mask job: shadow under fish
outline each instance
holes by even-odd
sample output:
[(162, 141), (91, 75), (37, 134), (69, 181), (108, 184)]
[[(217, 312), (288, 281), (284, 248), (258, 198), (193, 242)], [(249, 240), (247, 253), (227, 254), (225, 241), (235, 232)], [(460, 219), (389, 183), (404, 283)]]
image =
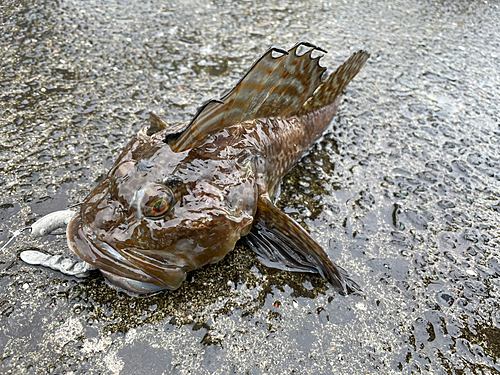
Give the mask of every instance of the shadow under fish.
[[(107, 175), (86, 198), (79, 211), (69, 218), (67, 212), (44, 226), (51, 227), (67, 225), (68, 246), (88, 265), (67, 265), (66, 269), (46, 256), (39, 260), (34, 252), (20, 256), (29, 263), (46, 265), (64, 272), (69, 267), (77, 267), (73, 274), (85, 275), (95, 266), (115, 285), (137, 293), (149, 293), (164, 289), (177, 289), (185, 279), (187, 272), (221, 260), (243, 236), (246, 244), (257, 253), (264, 265), (295, 271), (320, 273), (343, 295), (360, 289), (340, 267), (334, 265), (319, 244), (299, 225), (271, 202), (283, 177), (307, 151), (330, 124), (338, 107), (342, 91), (367, 61), (369, 53), (358, 51), (325, 80), (321, 78), (326, 69), (318, 64), (321, 56), (313, 58), (311, 53), (321, 49), (308, 42), (300, 42), (288, 51), (272, 47), (256, 62), (234, 88), (220, 99), (213, 99), (203, 104), (191, 122), (170, 126), (152, 113), (150, 126), (142, 129), (127, 145)], [(300, 55), (297, 50), (305, 47), (309, 50)]]

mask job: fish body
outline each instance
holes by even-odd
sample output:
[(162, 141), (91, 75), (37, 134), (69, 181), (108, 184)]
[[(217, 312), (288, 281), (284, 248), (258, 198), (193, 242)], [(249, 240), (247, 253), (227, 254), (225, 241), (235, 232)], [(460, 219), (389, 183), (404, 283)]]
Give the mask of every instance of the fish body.
[[(177, 289), (185, 279), (187, 272), (221, 260), (242, 236), (248, 244), (269, 265), (280, 265), (285, 268), (320, 273), (340, 291), (346, 293), (356, 290), (357, 286), (342, 269), (334, 265), (323, 250), (306, 231), (277, 208), (272, 202), (282, 178), (307, 151), (328, 126), (338, 107), (342, 90), (367, 61), (368, 53), (361, 51), (355, 54), (324, 82), (321, 77), (325, 70), (311, 54), (319, 48), (302, 41), (288, 51), (272, 48), (258, 60), (234, 88), (222, 98), (206, 102), (190, 123), (169, 126), (152, 113), (150, 126), (142, 129), (127, 145), (107, 175), (90, 194), (67, 228), (68, 245), (80, 258), (99, 269), (114, 284), (136, 293), (146, 293), (164, 289)], [(298, 55), (297, 49), (304, 46), (310, 48), (306, 54)]]

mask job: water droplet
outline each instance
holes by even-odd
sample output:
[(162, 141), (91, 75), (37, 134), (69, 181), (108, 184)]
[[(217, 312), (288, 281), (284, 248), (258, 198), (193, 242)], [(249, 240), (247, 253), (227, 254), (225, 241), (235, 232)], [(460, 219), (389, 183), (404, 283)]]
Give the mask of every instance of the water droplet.
[(455, 299), (452, 295), (445, 291), (440, 291), (442, 292), (438, 292), (437, 297), (438, 302), (443, 306), (450, 307), (452, 306), (455, 300)]

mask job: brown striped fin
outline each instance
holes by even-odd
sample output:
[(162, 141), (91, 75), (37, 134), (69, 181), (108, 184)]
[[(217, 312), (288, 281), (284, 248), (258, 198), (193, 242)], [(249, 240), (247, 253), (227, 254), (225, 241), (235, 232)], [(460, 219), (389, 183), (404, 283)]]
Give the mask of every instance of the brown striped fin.
[(334, 102), (336, 98), (340, 95), (349, 82), (354, 78), (364, 65), (370, 56), (366, 51), (361, 50), (354, 54), (332, 74), (328, 78), (325, 82), (320, 85), (311, 98), (305, 102), (298, 114), (303, 114), (311, 112), (326, 106)]
[[(275, 47), (271, 48), (259, 59), (252, 66), (245, 76), (240, 80), (236, 86), (219, 100), (214, 99), (207, 102), (201, 107), (185, 131), (176, 139), (168, 141), (173, 151), (179, 152), (196, 147), (204, 141), (207, 136), (224, 128), (244, 121), (262, 117), (288, 117), (296, 114), (321, 83), (321, 77), (325, 69), (319, 65), (320, 56), (314, 59), (311, 55), (314, 50), (323, 51), (309, 42), (298, 42), (289, 52)], [(298, 55), (297, 51), (300, 46), (311, 48), (304, 55)], [(272, 53), (280, 53), (279, 57), (274, 57)]]

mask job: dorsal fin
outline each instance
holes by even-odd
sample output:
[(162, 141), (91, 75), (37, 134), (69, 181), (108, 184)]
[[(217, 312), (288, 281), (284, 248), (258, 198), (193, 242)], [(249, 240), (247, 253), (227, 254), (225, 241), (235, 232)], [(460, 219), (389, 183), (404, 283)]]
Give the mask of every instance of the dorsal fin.
[(338, 67), (336, 71), (329, 76), (325, 82), (320, 85), (313, 95), (303, 106), (299, 112), (299, 114), (303, 114), (314, 111), (334, 102), (336, 98), (340, 95), (349, 82), (356, 76), (368, 59), (370, 55), (365, 51), (362, 50), (355, 53), (346, 61), (342, 65)]
[(187, 129), (189, 122), (178, 123), (174, 124), (168, 124), (157, 115), (150, 111), (150, 125), (146, 133), (148, 136), (152, 136), (161, 131), (164, 137), (165, 143), (172, 139), (176, 139), (180, 134)]
[(150, 126), (146, 134), (150, 136), (158, 132), (167, 128), (168, 126), (161, 118), (152, 112), (150, 112)]
[[(302, 106), (321, 83), (321, 77), (325, 69), (319, 65), (319, 57), (313, 59), (311, 55), (314, 50), (324, 51), (310, 43), (305, 41), (297, 43), (289, 52), (272, 46), (262, 57), (255, 62), (245, 76), (240, 80), (236, 86), (219, 100), (214, 99), (205, 103), (199, 110), (185, 131), (176, 139), (169, 142), (173, 151), (179, 152), (196, 147), (202, 143), (208, 135), (227, 127), (244, 121), (261, 117), (288, 117), (297, 114)], [(301, 46), (310, 47), (309, 51), (302, 55), (297, 55), (297, 49)], [(273, 52), (282, 54), (277, 57), (273, 57)]]

